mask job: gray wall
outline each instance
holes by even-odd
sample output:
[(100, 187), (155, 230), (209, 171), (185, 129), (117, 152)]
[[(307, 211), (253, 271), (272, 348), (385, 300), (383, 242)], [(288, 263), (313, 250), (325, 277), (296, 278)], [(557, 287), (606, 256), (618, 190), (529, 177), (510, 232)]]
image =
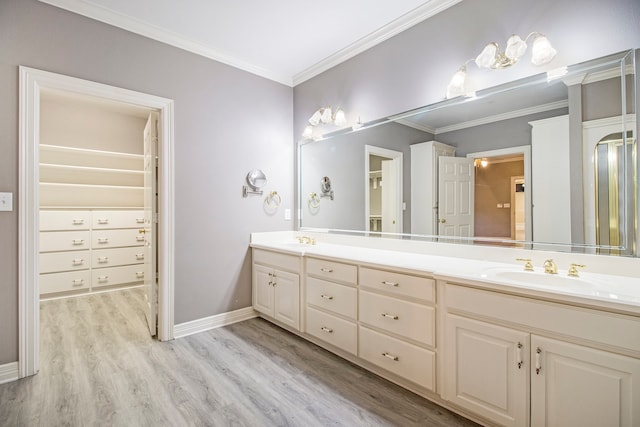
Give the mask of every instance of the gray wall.
[[(291, 221), (284, 221), (283, 208), (293, 208), (293, 183), (294, 145), (291, 132), (293, 115), (291, 88), (216, 62), (74, 14), (33, 0), (1, 0), (0, 5), (0, 149), (0, 191), (14, 192), (16, 207), (18, 199), (18, 66), (23, 65), (165, 97), (175, 100), (175, 229), (176, 233), (175, 320), (178, 324), (251, 305), (251, 275), (249, 245), (250, 232), (289, 229), (293, 226)], [(0, 213), (0, 365), (17, 360), (18, 241), (17, 233), (18, 211)], [(246, 173), (253, 168), (262, 168), (268, 176), (267, 190), (277, 190), (283, 199), (280, 209), (272, 217), (263, 211), (263, 200), (259, 197), (242, 198), (241, 189)]]

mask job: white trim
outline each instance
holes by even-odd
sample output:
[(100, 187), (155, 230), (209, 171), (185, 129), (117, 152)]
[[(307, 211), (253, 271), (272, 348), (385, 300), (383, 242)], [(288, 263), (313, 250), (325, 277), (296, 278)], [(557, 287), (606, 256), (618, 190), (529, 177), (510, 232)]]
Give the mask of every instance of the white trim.
[(555, 102), (549, 103), (512, 111), (504, 113), (464, 122), (438, 128), (435, 130), (435, 134), (440, 134), (453, 131), (491, 123), (514, 118), (526, 116), (532, 114), (568, 107), (568, 99)]
[(291, 76), (251, 64), (228, 53), (217, 50), (168, 30), (89, 2), (85, 0), (38, 0), (42, 2), (134, 33), (234, 67), (288, 86), (295, 86), (345, 61), (462, 1), (463, 0), (431, 0), (368, 35), (340, 50), (321, 61), (302, 71)]
[(402, 152), (370, 145), (365, 145), (365, 172), (364, 176), (365, 196), (365, 231), (370, 231), (370, 191), (369, 187), (370, 181), (370, 162), (369, 164), (370, 155), (374, 155), (388, 158), (393, 160), (395, 164), (396, 170), (397, 189), (396, 193), (396, 212), (397, 214), (396, 233), (403, 233), (403, 216), (404, 212), (403, 208), (403, 170), (404, 166), (403, 161), (403, 154)]
[(174, 297), (174, 182), (173, 174), (174, 116), (172, 100), (129, 90), (31, 68), (20, 66), (19, 149), (19, 238), (18, 246), (19, 268), (18, 274), (19, 286), (18, 361), (20, 378), (38, 373), (39, 367), (39, 301), (38, 278), (38, 237), (39, 221), (38, 217), (39, 199), (38, 189), (39, 175), (39, 119), (40, 94), (42, 90), (53, 89), (88, 95), (159, 110), (161, 129), (159, 140), (159, 187), (158, 256), (160, 272), (159, 279), (159, 312), (158, 339), (162, 341), (173, 339)]
[(251, 307), (244, 308), (233, 311), (207, 317), (175, 325), (174, 330), (174, 335), (176, 339), (217, 328), (229, 325), (257, 317), (257, 312)]
[(18, 362), (13, 362), (1, 365), (0, 366), (0, 384), (2, 384), (13, 381), (19, 379), (19, 366)]
[(422, 131), (433, 134), (434, 135), (436, 134), (437, 130), (436, 128), (432, 128), (422, 123), (419, 123), (413, 122), (409, 119), (411, 118), (403, 118), (399, 119), (393, 121), (395, 122), (412, 128)]

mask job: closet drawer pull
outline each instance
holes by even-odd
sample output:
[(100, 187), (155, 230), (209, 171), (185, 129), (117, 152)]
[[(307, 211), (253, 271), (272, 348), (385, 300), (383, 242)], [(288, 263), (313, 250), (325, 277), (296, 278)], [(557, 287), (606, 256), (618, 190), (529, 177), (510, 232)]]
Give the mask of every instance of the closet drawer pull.
[(98, 263), (108, 263), (108, 257), (98, 257)]
[(97, 223), (100, 224), (107, 224), (109, 223), (109, 219), (99, 218), (98, 220), (97, 218)]
[(135, 219), (136, 223), (141, 224), (145, 223), (144, 222), (144, 218), (137, 218)]
[(320, 272), (331, 273), (333, 272), (333, 269), (327, 268), (321, 268), (320, 270), (322, 271)]
[(109, 239), (107, 238), (98, 238), (97, 240), (99, 244), (104, 244), (109, 242)]
[(84, 224), (84, 219), (73, 219), (72, 221), (72, 225), (80, 225)]
[(139, 271), (135, 273), (137, 278), (142, 278), (144, 277), (144, 273), (143, 271)]
[(72, 265), (75, 266), (76, 266), (84, 264), (84, 259), (73, 259), (72, 261)]
[(328, 300), (333, 300), (333, 296), (325, 295), (326, 294), (321, 294), (321, 298)]
[(381, 354), (383, 356), (390, 359), (394, 361), (398, 361), (399, 360), (398, 356), (393, 355), (387, 352), (385, 352)]
[(72, 281), (72, 286), (75, 287), (82, 286), (84, 283), (84, 279), (75, 279), (73, 280)]
[(397, 282), (384, 281), (380, 282), (384, 285), (386, 285), (396, 287), (399, 285)]
[(386, 313), (382, 313), (382, 317), (384, 317), (389, 318), (394, 320), (398, 320), (398, 315), (393, 315)]
[(136, 261), (137, 260), (144, 260), (144, 254), (135, 254)]
[(328, 333), (332, 333), (333, 331), (333, 329), (329, 328), (323, 326), (322, 328), (321, 326), (321, 330)]
[(72, 241), (72, 245), (82, 245), (84, 244), (84, 240), (82, 239), (73, 239)]
[(140, 235), (136, 236), (136, 241), (144, 241), (145, 239), (144, 235)]
[(104, 282), (108, 281), (108, 276), (106, 275), (104, 276), (99, 276), (98, 279), (99, 282)]

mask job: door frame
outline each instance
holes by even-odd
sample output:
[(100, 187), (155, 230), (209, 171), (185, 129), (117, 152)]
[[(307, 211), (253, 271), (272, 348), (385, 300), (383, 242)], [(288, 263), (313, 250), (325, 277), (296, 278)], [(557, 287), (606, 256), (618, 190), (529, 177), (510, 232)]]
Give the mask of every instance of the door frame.
[(397, 233), (403, 233), (403, 178), (403, 153), (401, 152), (370, 145), (365, 145), (365, 171), (364, 176), (365, 198), (365, 231), (370, 231), (369, 217), (370, 215), (370, 198), (369, 179), (370, 155), (374, 155), (387, 158), (393, 160), (396, 170), (396, 198), (397, 222), (396, 227)]
[(19, 131), (18, 272), (18, 357), (19, 379), (39, 372), (39, 340), (40, 336), (39, 313), (38, 255), (39, 251), (39, 153), (40, 129), (40, 96), (43, 89), (62, 90), (140, 106), (158, 111), (160, 122), (158, 149), (159, 162), (158, 185), (158, 266), (158, 339), (164, 341), (174, 339), (174, 166), (174, 105), (173, 100), (72, 77), (27, 67), (19, 66)]

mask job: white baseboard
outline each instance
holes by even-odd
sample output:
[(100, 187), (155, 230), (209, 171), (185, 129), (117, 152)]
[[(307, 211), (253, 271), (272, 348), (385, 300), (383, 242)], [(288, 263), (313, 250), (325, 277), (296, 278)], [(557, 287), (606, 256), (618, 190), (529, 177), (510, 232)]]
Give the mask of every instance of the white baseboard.
[(6, 383), (8, 382), (17, 380), (19, 377), (19, 371), (18, 362), (12, 362), (6, 364), (0, 365), (0, 384)]
[(216, 315), (179, 324), (174, 325), (174, 338), (179, 338), (202, 332), (246, 320), (257, 317), (257, 314), (252, 307), (247, 307), (241, 309)]

